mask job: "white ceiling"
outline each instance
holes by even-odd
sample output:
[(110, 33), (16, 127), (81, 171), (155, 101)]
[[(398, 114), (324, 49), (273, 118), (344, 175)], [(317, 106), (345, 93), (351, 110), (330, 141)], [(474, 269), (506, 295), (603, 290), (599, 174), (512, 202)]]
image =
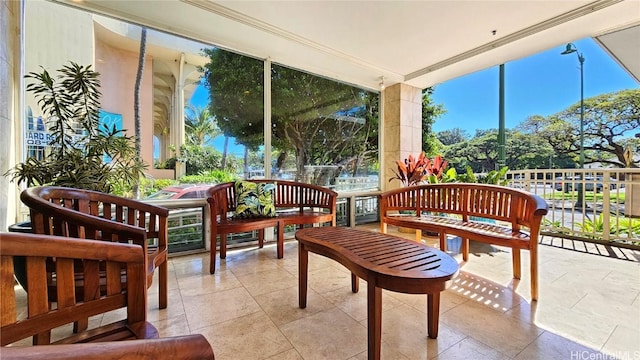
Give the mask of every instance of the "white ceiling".
[(640, 0), (556, 1), (541, 0), (497, 1), (472, 0), (464, 1), (304, 1), (280, 1), (266, 0), (244, 1), (178, 0), (53, 0), (239, 52), (371, 89), (377, 89), (382, 75), (387, 86), (399, 82), (423, 88), (476, 71), (530, 55), (569, 42), (587, 37), (595, 37), (622, 64), (638, 79), (640, 75), (640, 42), (638, 27), (631, 31), (620, 31), (640, 24)]

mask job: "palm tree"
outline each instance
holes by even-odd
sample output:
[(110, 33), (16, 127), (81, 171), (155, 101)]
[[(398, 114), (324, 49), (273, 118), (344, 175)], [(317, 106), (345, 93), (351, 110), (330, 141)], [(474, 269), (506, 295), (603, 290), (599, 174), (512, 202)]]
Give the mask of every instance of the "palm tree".
[(208, 108), (196, 107), (189, 105), (185, 109), (185, 128), (187, 137), (187, 141), (190, 145), (205, 146), (208, 141), (218, 136), (221, 132), (215, 123), (214, 119)]
[[(135, 138), (135, 145), (137, 160), (141, 162), (141, 129), (140, 106), (140, 91), (145, 62), (147, 30), (146, 27), (142, 27), (141, 30), (139, 58), (134, 91), (134, 116)], [(134, 183), (132, 190), (134, 198), (139, 198), (139, 178)]]

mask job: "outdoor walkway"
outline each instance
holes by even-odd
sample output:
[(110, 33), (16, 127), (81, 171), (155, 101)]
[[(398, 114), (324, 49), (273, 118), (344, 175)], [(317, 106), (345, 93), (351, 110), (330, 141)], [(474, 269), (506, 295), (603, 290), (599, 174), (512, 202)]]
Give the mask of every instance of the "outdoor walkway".
[[(439, 337), (435, 340), (428, 339), (426, 331), (426, 296), (400, 294), (383, 291), (382, 358), (395, 360), (410, 359), (636, 359), (640, 358), (640, 262), (617, 259), (545, 245), (540, 245), (540, 295), (537, 304), (530, 301), (527, 252), (523, 251), (523, 279), (515, 284), (511, 274), (511, 256), (508, 250), (472, 242), (470, 258), (451, 288), (442, 293)], [(285, 259), (276, 260), (275, 245), (266, 245), (264, 249), (231, 250), (213, 275), (209, 274), (208, 253), (170, 258), (169, 305), (166, 310), (158, 310), (157, 295), (149, 294), (149, 320), (159, 329), (161, 337), (202, 332), (212, 344), (217, 360), (260, 359), (332, 359), (366, 359), (366, 283), (361, 281), (359, 294), (350, 293), (350, 273), (336, 262), (310, 253), (308, 308), (298, 309), (297, 260), (297, 242), (293, 240), (285, 243)], [(376, 224), (364, 227), (377, 232)], [(428, 240), (429, 245), (436, 246), (437, 240)], [(400, 234), (412, 239), (414, 234)]]

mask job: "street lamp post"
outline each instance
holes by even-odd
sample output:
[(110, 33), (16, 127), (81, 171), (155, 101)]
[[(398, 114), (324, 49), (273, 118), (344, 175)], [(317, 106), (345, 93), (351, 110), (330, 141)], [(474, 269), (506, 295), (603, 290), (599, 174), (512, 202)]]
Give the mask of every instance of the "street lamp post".
[[(584, 153), (584, 86), (583, 67), (585, 59), (582, 53), (578, 52), (577, 48), (574, 43), (570, 43), (566, 45), (566, 49), (560, 55), (565, 55), (573, 53), (576, 53), (579, 61), (580, 67), (580, 153), (579, 164), (581, 169), (584, 169), (585, 154)], [(581, 182), (578, 187), (578, 200), (575, 206), (582, 208), (584, 204), (583, 184)], [(582, 181), (582, 175), (578, 178)]]

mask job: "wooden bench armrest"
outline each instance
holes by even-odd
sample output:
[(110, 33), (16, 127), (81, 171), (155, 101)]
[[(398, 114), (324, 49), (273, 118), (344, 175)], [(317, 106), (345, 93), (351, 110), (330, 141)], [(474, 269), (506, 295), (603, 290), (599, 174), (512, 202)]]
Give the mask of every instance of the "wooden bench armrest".
[[(123, 243), (45, 235), (17, 233), (0, 233), (0, 293), (1, 305), (0, 330), (2, 334), (0, 345), (4, 346), (29, 337), (34, 337), (34, 344), (45, 345), (51, 343), (50, 330), (67, 324), (83, 322), (90, 317), (114, 310), (126, 309), (126, 319), (85, 331), (81, 328), (78, 333), (58, 340), (63, 343), (98, 338), (121, 339), (135, 337), (157, 336), (157, 332), (146, 320), (146, 302), (145, 255), (140, 246)], [(20, 319), (17, 312), (20, 307), (16, 297), (14, 274), (23, 272), (29, 287), (27, 294), (27, 317)], [(25, 265), (17, 268), (13, 266), (16, 257), (25, 257)], [(82, 264), (82, 290), (78, 289), (78, 276), (77, 267)], [(52, 307), (49, 293), (56, 294), (57, 307)], [(50, 275), (49, 265), (55, 269), (55, 282)]]
[(546, 201), (546, 200), (539, 196), (532, 196), (532, 197), (535, 201), (535, 210), (533, 214), (540, 217), (545, 216), (548, 212), (548, 205)]
[(210, 345), (203, 335), (198, 334), (157, 339), (149, 339), (94, 343), (61, 345), (45, 345), (26, 347), (8, 347), (2, 348), (2, 356), (13, 360), (32, 359), (43, 359), (56, 360), (61, 359), (74, 360), (95, 359), (93, 360), (110, 359), (159, 359), (164, 358), (176, 360), (214, 360), (214, 354)]
[[(17, 256), (30, 256), (71, 258), (112, 261), (144, 264), (144, 254), (140, 249), (140, 245), (135, 245), (120, 243), (114, 243), (96, 240), (78, 239), (46, 235), (28, 234), (0, 233), (0, 252), (2, 255)], [(9, 240), (5, 241), (5, 238), (12, 238)]]

